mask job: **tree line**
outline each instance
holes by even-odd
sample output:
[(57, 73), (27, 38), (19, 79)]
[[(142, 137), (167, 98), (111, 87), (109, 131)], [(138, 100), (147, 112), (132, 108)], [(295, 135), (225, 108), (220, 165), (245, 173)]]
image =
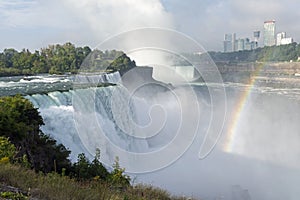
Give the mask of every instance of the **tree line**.
[(238, 63), (245, 62), (284, 62), (297, 61), (300, 56), (300, 44), (295, 43), (291, 43), (291, 44), (276, 46), (270, 46), (254, 49), (256, 50), (247, 50), (235, 52), (230, 52), (226, 53), (220, 52), (209, 52), (210, 55), (212, 59), (216, 62)]
[(111, 50), (102, 51), (97, 49), (93, 50), (89, 46), (77, 47), (73, 44), (68, 42), (62, 45), (58, 44), (49, 46), (38, 51), (30, 52), (27, 48), (20, 51), (11, 48), (2, 50), (4, 51), (0, 53), (0, 76), (28, 75), (32, 75), (44, 73), (56, 74), (75, 73), (82, 70), (89, 71), (119, 71), (117, 70), (125, 71), (136, 66), (134, 61), (131, 61), (127, 55), (121, 51)]

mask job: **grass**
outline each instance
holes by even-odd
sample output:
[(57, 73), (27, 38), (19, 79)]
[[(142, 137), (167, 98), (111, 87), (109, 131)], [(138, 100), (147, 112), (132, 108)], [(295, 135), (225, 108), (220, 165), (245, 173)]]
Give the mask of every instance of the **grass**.
[(149, 199), (154, 200), (183, 200), (186, 198), (176, 197), (172, 197), (170, 193), (162, 189), (146, 185), (137, 185), (132, 187), (122, 188), (115, 188), (104, 182), (95, 181), (85, 182), (79, 182), (66, 176), (62, 176), (58, 174), (54, 173), (45, 174), (41, 173), (36, 173), (33, 171), (16, 165), (8, 164), (0, 164), (0, 183), (15, 187), (27, 192), (27, 196), (31, 198), (50, 200), (145, 200)]

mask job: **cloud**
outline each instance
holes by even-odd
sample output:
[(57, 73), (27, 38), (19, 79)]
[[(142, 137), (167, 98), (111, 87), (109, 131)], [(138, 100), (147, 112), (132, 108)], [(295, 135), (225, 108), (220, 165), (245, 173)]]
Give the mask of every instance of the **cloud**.
[[(4, 27), (4, 32), (0, 33), (8, 35), (12, 32), (16, 33), (17, 31), (25, 29), (31, 31), (34, 35), (36, 29), (39, 29), (39, 33), (42, 33), (42, 39), (44, 43), (49, 42), (63, 42), (70, 41), (79, 44), (90, 45), (94, 46), (108, 37), (125, 31), (143, 27), (159, 27), (172, 28), (172, 15), (166, 11), (159, 0), (125, 0), (121, 1), (115, 0), (108, 1), (104, 0), (94, 0), (78, 1), (68, 0), (38, 1), (34, 0), (12, 1), (5, 0), (0, 3), (0, 10), (4, 17), (0, 20), (0, 24)], [(23, 37), (21, 32), (17, 36)]]
[(22, 20), (20, 17), (28, 14), (30, 9), (34, 4), (34, 2), (32, 1), (20, 1), (22, 2), (15, 0), (3, 0), (1, 1), (0, 2), (0, 16), (1, 16), (0, 20), (0, 24), (3, 28), (3, 26), (8, 26), (14, 27), (18, 24), (16, 24), (17, 19)]
[(118, 33), (134, 29), (144, 27), (159, 27), (172, 28), (172, 16), (164, 10), (164, 8), (159, 0), (146, 0), (142, 1), (130, 0), (125, 0), (121, 1), (115, 0), (108, 1), (104, 0), (90, 0), (79, 2), (74, 3), (74, 1), (69, 0), (65, 0), (64, 3), (74, 14), (79, 15), (83, 23), (82, 26), (84, 28), (88, 28), (93, 36), (99, 40), (106, 38)]
[[(296, 25), (300, 16), (300, 12), (298, 12), (298, 0), (290, 0), (287, 2), (280, 0), (250, 0), (246, 2), (238, 0), (188, 0), (184, 1), (178, 0), (101, 0), (87, 0), (83, 1), (65, 0), (40, 1), (36, 0), (0, 0), (0, 36), (7, 39), (1, 45), (0, 49), (8, 46), (36, 48), (47, 45), (49, 43), (53, 43), (70, 41), (80, 45), (89, 45), (93, 47), (108, 37), (125, 31), (143, 27), (156, 27), (173, 28), (186, 34), (194, 38), (208, 50), (222, 50), (223, 45), (222, 41), (225, 33), (236, 32), (238, 37), (252, 37), (252, 30), (262, 30), (264, 20), (275, 19), (277, 22), (277, 31), (286, 31), (288, 35), (299, 41), (300, 30)], [(29, 34), (25, 36), (24, 32)]]

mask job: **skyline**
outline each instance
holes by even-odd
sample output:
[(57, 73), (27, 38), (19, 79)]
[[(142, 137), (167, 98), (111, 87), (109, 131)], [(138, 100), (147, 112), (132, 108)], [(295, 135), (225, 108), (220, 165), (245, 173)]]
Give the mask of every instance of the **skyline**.
[(247, 3), (236, 0), (189, 0), (185, 1), (175, 0), (125, 0), (121, 2), (114, 0), (109, 1), (103, 0), (88, 0), (81, 2), (70, 0), (55, 0), (51, 1), (25, 0), (0, 0), (0, 35), (2, 39), (0, 43), (0, 50), (7, 48), (38, 50), (51, 44), (71, 42), (79, 46), (83, 46), (87, 45), (93, 48), (110, 36), (134, 29), (146, 27), (158, 27), (177, 30), (193, 38), (208, 51), (222, 51), (223, 47), (223, 38), (225, 33), (236, 32), (241, 37), (251, 37), (254, 30), (263, 30), (263, 21), (276, 19), (277, 30), (284, 31), (290, 36), (294, 38), (295, 42), (299, 42), (300, 30), (296, 25), (299, 18), (300, 14), (297, 10), (298, 5), (296, 0), (291, 0), (284, 2), (277, 0), (249, 0)]
[[(293, 36), (292, 38), (285, 30), (278, 30), (276, 27), (276, 20), (268, 20), (264, 21), (263, 29), (261, 30), (256, 30), (252, 32), (252, 36), (251, 36), (250, 32), (248, 36), (243, 38), (239, 37), (238, 33), (234, 32), (224, 34), (224, 52), (231, 52), (243, 50), (251, 50), (255, 49), (259, 47), (272, 46), (276, 45), (277, 46), (294, 43), (292, 42), (294, 42)], [(243, 42), (242, 43), (240, 48), (239, 42)]]

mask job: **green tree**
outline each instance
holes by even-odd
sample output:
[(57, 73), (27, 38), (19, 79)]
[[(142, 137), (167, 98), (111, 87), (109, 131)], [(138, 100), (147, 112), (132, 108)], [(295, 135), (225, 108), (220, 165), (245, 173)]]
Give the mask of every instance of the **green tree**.
[(95, 156), (91, 164), (90, 165), (91, 176), (94, 178), (96, 177), (103, 180), (107, 180), (107, 179), (109, 175), (108, 171), (107, 170), (100, 161), (100, 151), (97, 147)]
[(96, 154), (94, 160), (91, 162), (88, 160), (84, 153), (79, 154), (78, 157), (77, 162), (73, 164), (73, 174), (77, 179), (78, 180), (92, 180), (92, 179), (96, 180), (100, 179), (103, 180), (107, 180), (109, 174), (107, 170), (100, 161), (100, 150), (98, 149), (96, 149)]
[(70, 153), (63, 145), (57, 145), (55, 140), (46, 135), (40, 130), (40, 126), (43, 125), (43, 120), (36, 108), (34, 108), (30, 101), (18, 95), (13, 97), (4, 97), (0, 98), (0, 135), (9, 138), (11, 142), (15, 145), (18, 151), (17, 156), (22, 158), (25, 154), (32, 168), (38, 171), (48, 172), (56, 170), (60, 172), (63, 168), (70, 169), (70, 162), (68, 158)]
[(75, 45), (69, 42), (63, 44), (49, 45), (49, 46), (33, 53), (31, 53), (27, 48), (19, 52), (14, 49), (5, 49), (0, 55), (0, 76), (25, 75), (31, 75), (41, 73), (60, 74), (67, 73), (76, 73), (80, 70), (95, 72), (104, 72), (119, 71), (122, 75), (132, 68), (136, 66), (134, 61), (132, 61), (121, 51), (112, 50), (103, 52), (97, 49), (92, 51), (88, 46), (82, 47), (75, 47)]
[(120, 56), (119, 56), (113, 60), (107, 69), (113, 71), (119, 71), (121, 75), (125, 74), (128, 71), (136, 67), (135, 61), (131, 61), (129, 57), (125, 54), (124, 53)]
[(74, 163), (73, 168), (74, 168), (75, 176), (78, 180), (87, 180), (91, 178), (89, 171), (90, 164), (88, 159), (87, 158), (84, 153), (82, 153), (78, 155), (78, 158), (76, 163)]

